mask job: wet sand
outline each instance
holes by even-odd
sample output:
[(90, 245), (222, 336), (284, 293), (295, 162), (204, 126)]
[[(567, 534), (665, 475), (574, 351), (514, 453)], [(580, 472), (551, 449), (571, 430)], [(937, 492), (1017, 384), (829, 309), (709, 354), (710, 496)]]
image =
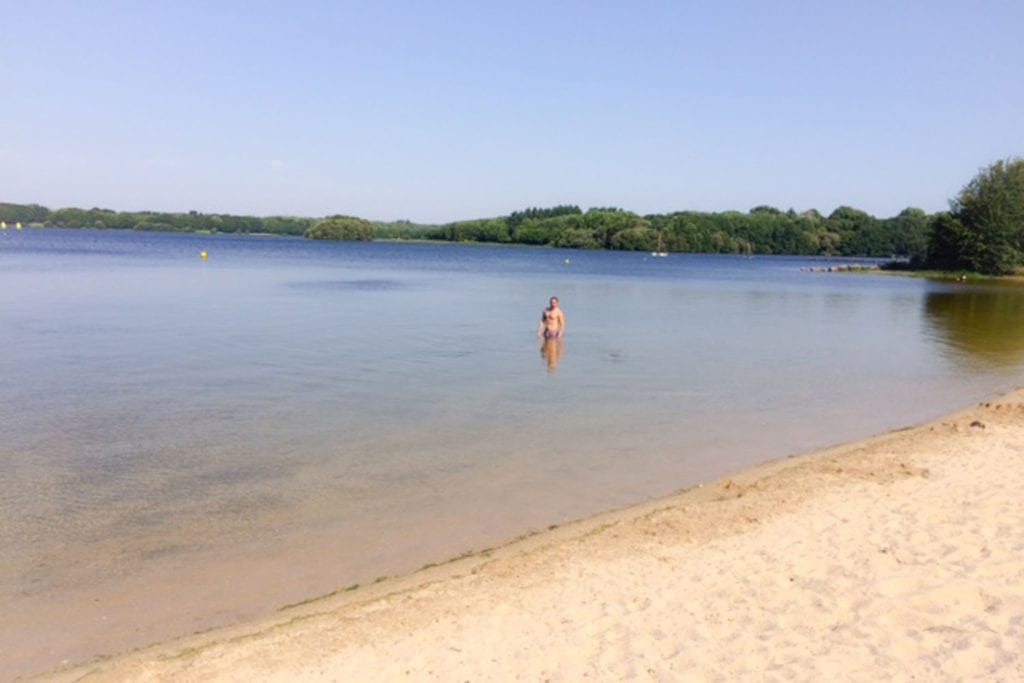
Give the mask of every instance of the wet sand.
[(201, 634), (54, 673), (51, 680), (528, 680), (728, 680), (757, 678), (818, 680), (953, 679), (1021, 680), (1024, 676), (1024, 403), (1023, 389), (935, 422), (808, 455), (779, 460), (664, 499), (583, 520), (439, 566), (283, 609), (273, 618)]

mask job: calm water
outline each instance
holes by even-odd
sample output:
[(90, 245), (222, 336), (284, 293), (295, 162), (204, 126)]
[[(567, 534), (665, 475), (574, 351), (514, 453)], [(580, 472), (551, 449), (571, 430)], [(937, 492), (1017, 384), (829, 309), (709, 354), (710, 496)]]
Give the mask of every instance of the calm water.
[[(23, 672), (261, 614), (283, 604), (506, 540), (518, 533), (659, 495), (764, 460), (921, 421), (1019, 384), (1024, 366), (1024, 290), (1010, 286), (965, 286), (878, 275), (807, 273), (800, 268), (829, 262), (785, 257), (672, 256), (450, 245), (319, 243), (297, 239), (50, 230), (0, 232), (0, 573), (0, 670)], [(533, 332), (549, 295), (560, 295), (569, 326), (561, 356), (544, 356)]]

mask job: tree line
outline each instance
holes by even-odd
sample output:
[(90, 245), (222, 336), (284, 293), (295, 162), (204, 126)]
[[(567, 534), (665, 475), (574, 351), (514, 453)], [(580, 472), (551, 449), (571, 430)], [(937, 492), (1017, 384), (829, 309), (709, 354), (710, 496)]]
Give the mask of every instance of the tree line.
[(998, 274), (1011, 273), (1024, 264), (1024, 159), (1012, 159), (994, 163), (971, 180), (950, 203), (950, 210), (930, 215), (912, 206), (889, 218), (878, 218), (850, 206), (839, 207), (826, 216), (813, 209), (801, 212), (762, 205), (747, 211), (704, 212), (690, 211), (642, 215), (615, 207), (590, 208), (586, 211), (575, 205), (527, 209), (502, 216), (428, 225), (408, 221), (374, 222), (356, 217), (339, 215), (320, 218), (275, 216), (263, 217), (200, 213), (118, 212), (107, 209), (48, 208), (38, 205), (0, 204), (0, 221), (36, 226), (301, 235), (308, 238), (345, 240), (410, 239), (555, 246), (568, 248), (709, 253), (897, 257), (910, 266)]
[(277, 216), (263, 217), (223, 214), (209, 214), (192, 211), (185, 213), (174, 213), (143, 211), (137, 212), (120, 212), (102, 208), (83, 209), (77, 208), (64, 208), (52, 210), (37, 204), (22, 205), (0, 202), (0, 220), (10, 223), (18, 222), (35, 227), (53, 227), (184, 232), (258, 233), (301, 236), (317, 220), (309, 218)]
[(686, 211), (663, 214), (642, 215), (616, 208), (593, 208), (583, 212), (578, 206), (563, 206), (550, 209), (529, 209), (506, 216), (449, 223), (427, 231), (427, 237), (438, 240), (490, 242), (547, 245), (559, 247), (650, 251), (660, 247), (668, 251), (710, 253), (921, 257), (927, 252), (929, 217), (922, 209), (908, 208), (892, 218), (879, 219), (853, 207), (842, 206), (825, 217), (814, 209), (800, 213), (768, 206), (758, 206), (748, 212), (728, 211), (719, 213)]
[(578, 206), (566, 205), (548, 209), (532, 208), (501, 217), (462, 221), (422, 230), (422, 236), (437, 240), (512, 243), (565, 247), (648, 251), (655, 249), (681, 252), (712, 253), (898, 257), (897, 267), (1003, 275), (1018, 272), (1024, 265), (1024, 158), (999, 160), (979, 172), (950, 203), (950, 210), (929, 215), (921, 209), (909, 207), (892, 217), (878, 218), (850, 206), (840, 206), (826, 217), (813, 209), (799, 213), (762, 204), (745, 213), (736, 211), (712, 212), (681, 211), (668, 214), (640, 215), (617, 208), (592, 208), (584, 212)]
[(63, 208), (54, 210), (35, 204), (23, 205), (0, 202), (0, 220), (49, 227), (291, 235), (319, 239), (367, 240), (378, 239), (419, 239), (461, 242), (482, 242), (580, 248), (650, 251), (658, 247), (675, 252), (915, 257), (926, 253), (929, 218), (922, 210), (909, 208), (892, 218), (879, 219), (851, 207), (840, 207), (826, 217), (814, 210), (798, 213), (761, 205), (745, 213), (730, 211), (718, 213), (687, 211), (642, 216), (617, 207), (590, 208), (585, 212), (575, 205), (525, 209), (503, 216), (454, 222), (441, 225), (416, 224), (409, 221), (377, 222), (341, 215), (318, 218), (273, 216), (267, 217), (207, 213), (119, 212), (108, 209)]

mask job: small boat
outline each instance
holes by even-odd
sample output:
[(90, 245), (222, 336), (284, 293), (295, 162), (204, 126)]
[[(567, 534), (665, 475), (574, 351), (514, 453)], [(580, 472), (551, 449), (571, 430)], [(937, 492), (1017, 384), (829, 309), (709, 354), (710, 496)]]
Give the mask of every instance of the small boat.
[(655, 251), (651, 252), (651, 256), (658, 257), (667, 257), (668, 253), (664, 250), (663, 237), (662, 232), (658, 231), (658, 236), (657, 247)]

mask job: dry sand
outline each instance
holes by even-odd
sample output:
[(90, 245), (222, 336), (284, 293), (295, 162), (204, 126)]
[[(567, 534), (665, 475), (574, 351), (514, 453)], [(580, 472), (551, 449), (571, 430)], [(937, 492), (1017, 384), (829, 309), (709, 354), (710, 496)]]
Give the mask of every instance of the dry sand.
[(281, 680), (639, 680), (1024, 680), (1024, 390), (924, 426), (805, 456), (782, 460), (649, 504), (602, 515), (437, 567), (283, 610), (272, 620), (199, 635), (54, 674), (56, 680), (274, 681)]

